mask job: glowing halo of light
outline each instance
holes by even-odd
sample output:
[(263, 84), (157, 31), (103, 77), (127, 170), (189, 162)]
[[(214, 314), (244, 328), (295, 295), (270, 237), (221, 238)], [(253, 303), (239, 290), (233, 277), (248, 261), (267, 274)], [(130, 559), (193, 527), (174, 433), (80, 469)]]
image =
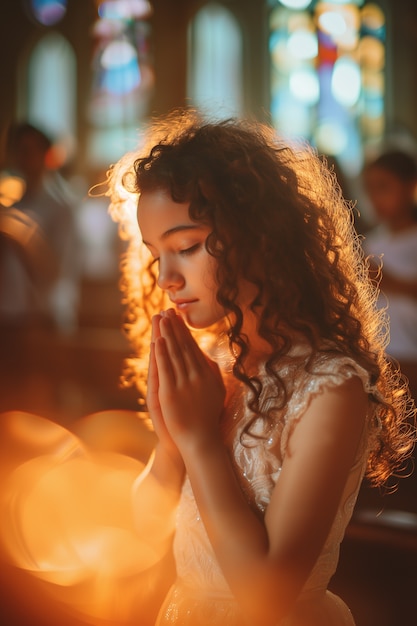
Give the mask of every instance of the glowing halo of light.
[[(34, 458), (19, 466), (13, 473), (6, 487), (6, 500), (13, 497), (13, 507), (5, 511), (3, 517), (3, 530), (9, 538), (6, 548), (14, 564), (44, 580), (65, 586), (71, 586), (104, 574), (115, 577), (124, 576), (137, 572), (139, 563), (145, 559), (147, 566), (153, 565), (157, 557), (154, 552), (135, 537), (133, 526), (128, 526), (131, 487), (144, 465), (124, 455), (105, 453), (84, 454), (81, 446), (77, 455), (60, 463), (52, 454)], [(48, 532), (45, 534), (45, 520), (48, 520)], [(110, 499), (113, 506), (107, 506)]]
[(318, 43), (316, 34), (306, 29), (298, 29), (289, 36), (287, 46), (293, 57), (301, 59), (312, 59), (316, 57), (318, 53)]
[(360, 68), (356, 62), (350, 57), (340, 57), (335, 63), (332, 75), (331, 84), (332, 93), (336, 101), (347, 107), (352, 107), (359, 101), (361, 90), (361, 77)]
[(19, 176), (6, 172), (0, 173), (0, 205), (7, 208), (12, 206), (22, 198), (26, 189), (26, 182)]
[(344, 35), (347, 30), (347, 24), (345, 19), (342, 13), (338, 11), (332, 11), (328, 10), (321, 13), (318, 19), (319, 24), (321, 29), (332, 36), (337, 37)]
[(129, 64), (133, 60), (137, 60), (137, 54), (135, 49), (131, 43), (125, 40), (115, 40), (117, 41), (110, 42), (103, 51), (100, 61), (103, 68), (108, 69), (115, 68)]
[(317, 75), (313, 69), (306, 68), (292, 72), (289, 84), (291, 93), (300, 101), (306, 104), (311, 105), (315, 104), (318, 102), (320, 94), (320, 89)]
[[(166, 556), (166, 541), (151, 542), (148, 532), (144, 542), (136, 531), (135, 522), (142, 509), (136, 507), (134, 519), (132, 507), (132, 487), (144, 473), (145, 463), (152, 440), (139, 444), (144, 461), (138, 460), (134, 440), (149, 432), (144, 422), (132, 411), (111, 411), (86, 417), (74, 425), (92, 445), (98, 428), (102, 434), (96, 449), (65, 428), (42, 417), (16, 411), (2, 415), (0, 445), (0, 551), (2, 562), (22, 572), (26, 593), (30, 596), (36, 594), (39, 611), (51, 601), (58, 600), (56, 622), (66, 624), (68, 616), (87, 618), (87, 623), (96, 625), (111, 622), (134, 623), (131, 617), (146, 609), (150, 594), (161, 576), (160, 564)], [(159, 484), (151, 482), (149, 497), (159, 499), (164, 491)], [(111, 450), (113, 428), (117, 428), (115, 451)], [(152, 527), (158, 538), (162, 536), (156, 520)], [(146, 501), (140, 504), (145, 509), (152, 504)]]

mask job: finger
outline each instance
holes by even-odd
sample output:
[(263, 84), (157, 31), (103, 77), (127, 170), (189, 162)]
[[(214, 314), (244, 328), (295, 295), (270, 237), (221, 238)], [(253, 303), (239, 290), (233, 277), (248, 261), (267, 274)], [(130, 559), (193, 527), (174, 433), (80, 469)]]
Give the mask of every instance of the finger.
[(160, 323), (160, 328), (161, 336), (166, 340), (166, 349), (171, 361), (171, 365), (175, 374), (176, 380), (180, 380), (183, 377), (187, 376), (187, 367), (184, 358), (184, 347), (178, 339), (174, 326), (176, 322), (167, 316), (163, 316)]
[(167, 351), (171, 359), (171, 363), (177, 375), (177, 376), (186, 375), (186, 369), (183, 354), (184, 349), (178, 336), (178, 333), (175, 328), (175, 312), (173, 316), (167, 314), (163, 315), (159, 326), (161, 334), (161, 337), (165, 337)]
[(152, 415), (150, 416), (153, 418), (155, 413), (159, 411), (159, 400), (158, 396), (159, 388), (159, 384), (158, 371), (156, 363), (155, 354), (155, 348), (154, 344), (151, 344), (149, 364), (147, 382), (147, 395), (146, 399), (147, 405), (149, 411)]
[(148, 393), (151, 389), (153, 391), (158, 388), (158, 372), (156, 364), (155, 355), (155, 347), (154, 343), (151, 343), (150, 350), (150, 354), (148, 372)]
[(146, 399), (147, 409), (155, 431), (158, 434), (161, 428), (161, 424), (163, 420), (161, 410), (159, 399), (159, 387), (158, 372), (155, 357), (155, 348), (154, 344), (151, 344), (149, 364), (147, 394)]
[(164, 336), (159, 336), (155, 342), (155, 360), (158, 372), (159, 389), (163, 389), (166, 390), (170, 388), (175, 388), (175, 384), (177, 379), (177, 375), (175, 369), (175, 365), (172, 360), (171, 356), (168, 349), (167, 340)]
[(169, 316), (178, 345), (181, 346), (183, 357), (188, 372), (190, 369), (202, 371), (200, 370), (206, 366), (206, 357), (192, 335), (182, 318), (174, 312), (171, 314), (170, 312)]
[(160, 326), (161, 315), (154, 315), (152, 318), (152, 327), (151, 340), (153, 343), (156, 339), (156, 338), (160, 336), (160, 330), (159, 326)]

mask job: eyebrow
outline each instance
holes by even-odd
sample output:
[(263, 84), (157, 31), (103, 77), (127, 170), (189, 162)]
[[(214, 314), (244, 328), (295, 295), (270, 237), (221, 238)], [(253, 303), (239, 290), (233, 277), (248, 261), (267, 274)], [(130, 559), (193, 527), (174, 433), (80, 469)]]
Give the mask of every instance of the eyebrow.
[[(186, 224), (182, 225), (178, 225), (171, 228), (166, 231), (161, 235), (160, 239), (163, 240), (167, 239), (167, 238), (176, 233), (179, 232), (191, 230), (196, 230), (201, 228), (201, 226), (197, 224)], [(148, 246), (151, 245), (151, 244), (143, 239), (143, 243)]]

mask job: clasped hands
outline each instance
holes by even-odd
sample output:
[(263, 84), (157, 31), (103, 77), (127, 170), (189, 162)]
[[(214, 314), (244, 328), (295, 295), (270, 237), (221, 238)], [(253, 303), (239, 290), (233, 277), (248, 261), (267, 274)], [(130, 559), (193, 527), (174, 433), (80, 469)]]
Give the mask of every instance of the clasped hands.
[(219, 439), (219, 426), (225, 400), (225, 386), (218, 366), (203, 353), (180, 316), (172, 308), (152, 318), (152, 333), (148, 377), (147, 406), (160, 444), (175, 454), (178, 450), (183, 459), (190, 449), (195, 450), (214, 441)]

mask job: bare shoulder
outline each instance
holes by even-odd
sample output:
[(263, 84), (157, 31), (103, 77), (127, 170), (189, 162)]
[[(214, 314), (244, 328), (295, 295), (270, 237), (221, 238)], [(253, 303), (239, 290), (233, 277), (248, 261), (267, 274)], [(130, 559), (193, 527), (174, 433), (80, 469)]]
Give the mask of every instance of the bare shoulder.
[(340, 384), (325, 386), (312, 398), (303, 414), (296, 420), (287, 444), (280, 477), (275, 487), (266, 516), (266, 520), (271, 542), (278, 555), (291, 546), (291, 557), (303, 564), (309, 572), (321, 550), (335, 517), (350, 471), (354, 467), (360, 450), (368, 409), (368, 397), (359, 376), (354, 375), (343, 380)]
[(362, 432), (369, 406), (369, 400), (361, 379), (357, 376), (352, 376), (337, 385), (325, 386), (318, 394), (313, 396), (304, 414), (297, 424), (292, 437), (294, 442), (301, 436), (306, 436), (310, 430), (314, 430), (316, 440), (321, 433), (327, 439), (334, 438), (338, 439), (347, 436), (356, 439)]

